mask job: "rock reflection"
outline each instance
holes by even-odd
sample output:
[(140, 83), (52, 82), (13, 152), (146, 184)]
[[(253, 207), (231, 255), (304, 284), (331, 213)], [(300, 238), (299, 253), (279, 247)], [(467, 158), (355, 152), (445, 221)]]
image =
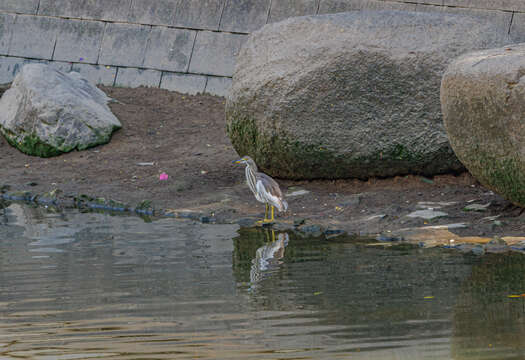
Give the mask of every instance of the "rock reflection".
[(471, 276), (464, 282), (457, 297), (457, 301), (454, 310), (454, 321), (453, 353), (455, 358), (466, 359), (493, 358), (504, 359), (508, 358), (517, 359), (525, 358), (524, 340), (525, 336), (525, 257), (521, 254), (509, 253), (504, 256), (493, 254), (488, 254), (482, 257), (472, 259), (473, 263)]

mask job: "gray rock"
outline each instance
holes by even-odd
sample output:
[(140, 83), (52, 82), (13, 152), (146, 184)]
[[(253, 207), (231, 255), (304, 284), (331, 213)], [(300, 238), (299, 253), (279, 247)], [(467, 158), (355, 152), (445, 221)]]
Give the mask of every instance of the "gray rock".
[(441, 89), (441, 95), (444, 123), (452, 146), (457, 156), (474, 177), (484, 185), (517, 205), (525, 207), (525, 127), (522, 119), (525, 109), (525, 44), (510, 46), (467, 54), (454, 61), (448, 68), (443, 78)]
[(427, 209), (425, 210), (418, 210), (411, 213), (407, 215), (408, 217), (417, 218), (422, 218), (428, 220), (434, 219), (435, 218), (447, 216), (448, 214), (444, 212), (438, 211), (431, 209)]
[(250, 35), (239, 55), (227, 104), (228, 133), (237, 153), (251, 155), (263, 170), (274, 176), (297, 179), (387, 176), (410, 173), (429, 175), (463, 169), (450, 147), (442, 123), (439, 94), (440, 81), (446, 66), (457, 56), (470, 50), (499, 46), (510, 42), (509, 36), (487, 21), (455, 14), (387, 11), (362, 11), (328, 15), (299, 17), (268, 25)]
[(478, 204), (476, 203), (465, 206), (463, 210), (466, 211), (475, 211), (482, 212), (487, 210), (487, 209), (491, 204), (490, 202), (486, 204)]
[(106, 103), (111, 99), (75, 72), (67, 74), (60, 72), (45, 64), (28, 64), (23, 67), (16, 77), (10, 89), (6, 91), (0, 100), (0, 131), (10, 144), (27, 154), (45, 157), (53, 156), (76, 149), (83, 150), (90, 147), (108, 142), (113, 131), (121, 127), (119, 120), (112, 114)]

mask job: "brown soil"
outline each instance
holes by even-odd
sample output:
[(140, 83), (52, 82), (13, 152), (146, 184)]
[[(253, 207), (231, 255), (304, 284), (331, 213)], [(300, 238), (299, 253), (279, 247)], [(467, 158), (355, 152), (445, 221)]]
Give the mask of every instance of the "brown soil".
[[(155, 208), (194, 211), (210, 216), (221, 222), (249, 218), (254, 219), (263, 215), (264, 206), (256, 201), (245, 184), (243, 168), (231, 162), (239, 157), (232, 147), (225, 132), (224, 99), (207, 95), (191, 96), (150, 88), (125, 89), (121, 88), (102, 88), (107, 94), (118, 101), (110, 106), (124, 127), (115, 133), (109, 144), (80, 152), (76, 151), (56, 157), (44, 159), (25, 155), (8, 145), (4, 139), (0, 137), (0, 185), (10, 185), (10, 191), (28, 190), (35, 194), (41, 194), (57, 188), (63, 191), (64, 196), (85, 194), (90, 196), (116, 200), (134, 205), (143, 200), (151, 200)], [(295, 181), (279, 180), (284, 192), (292, 192), (298, 189), (310, 191), (307, 195), (288, 197), (290, 210), (279, 218), (280, 223), (299, 223), (306, 218), (306, 224), (320, 224), (327, 228), (337, 228), (353, 233), (374, 233), (392, 231), (405, 228), (463, 222), (469, 224), (466, 228), (453, 231), (464, 235), (493, 236), (525, 236), (525, 215), (523, 211), (481, 186), (468, 174), (438, 176), (433, 179), (410, 176), (385, 179), (322, 181)], [(410, 218), (405, 215), (418, 209), (418, 202), (455, 202), (441, 208), (448, 216), (428, 221), (418, 218)], [(485, 212), (463, 211), (464, 207), (470, 203), (489, 204)], [(163, 171), (169, 175), (168, 181), (160, 181), (159, 176)], [(499, 215), (497, 220), (486, 218)]]

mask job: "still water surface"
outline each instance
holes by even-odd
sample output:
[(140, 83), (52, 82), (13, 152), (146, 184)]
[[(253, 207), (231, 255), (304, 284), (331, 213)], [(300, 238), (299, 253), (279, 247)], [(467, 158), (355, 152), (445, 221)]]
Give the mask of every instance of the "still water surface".
[(60, 213), (14, 204), (0, 206), (0, 359), (345, 359), (525, 359), (525, 297), (508, 297), (525, 293), (525, 256), (519, 254), (472, 256), (452, 250), (374, 247), (348, 239), (303, 239), (291, 234), (241, 230), (235, 225), (206, 225), (167, 219), (148, 222), (136, 217), (69, 211)]

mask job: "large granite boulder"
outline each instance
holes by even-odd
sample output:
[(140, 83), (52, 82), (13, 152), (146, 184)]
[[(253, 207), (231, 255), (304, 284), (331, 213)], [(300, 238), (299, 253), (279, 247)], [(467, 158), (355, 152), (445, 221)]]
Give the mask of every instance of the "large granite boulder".
[(90, 147), (108, 142), (113, 131), (121, 127), (119, 120), (112, 114), (107, 104), (110, 99), (103, 92), (74, 72), (67, 74), (58, 71), (45, 64), (26, 64), (17, 75), (9, 90), (5, 92), (0, 100), (0, 131), (10, 144), (27, 154), (44, 157), (53, 156), (76, 149), (83, 150)]
[(328, 15), (291, 18), (282, 22), (267, 25), (252, 34), (244, 45), (238, 57), (231, 90), (226, 107), (227, 131), (238, 154), (252, 156), (260, 167), (274, 176), (299, 179), (387, 176), (411, 173), (430, 175), (464, 169), (453, 153), (442, 124), (439, 94), (441, 78), (446, 67), (454, 58), (468, 51), (500, 46), (512, 42), (507, 34), (485, 20), (454, 14), (383, 11), (373, 12), (364, 11)]
[(470, 172), (483, 184), (518, 205), (525, 207), (525, 43), (500, 48), (470, 53), (460, 57), (449, 66), (444, 75), (441, 88), (441, 97), (444, 122), (451, 144), (457, 156)]

